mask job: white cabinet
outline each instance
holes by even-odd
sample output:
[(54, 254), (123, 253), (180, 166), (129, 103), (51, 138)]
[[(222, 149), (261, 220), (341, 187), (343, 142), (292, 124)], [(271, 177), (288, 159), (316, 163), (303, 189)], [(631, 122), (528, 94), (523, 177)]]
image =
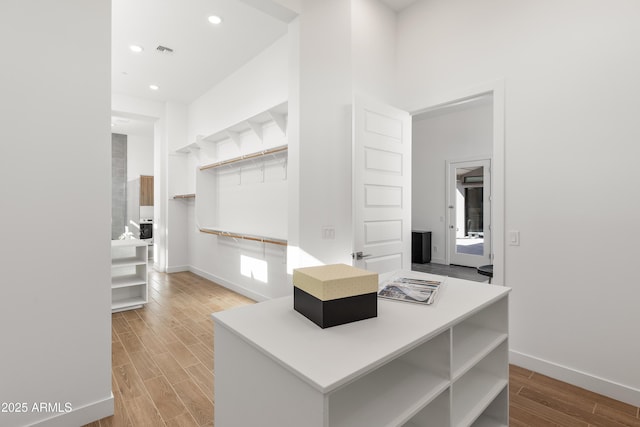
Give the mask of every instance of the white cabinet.
[(215, 375), (216, 425), (306, 426), (333, 427), (415, 426), (508, 426), (508, 288), (448, 278), (436, 303), (430, 306), (383, 300), (378, 300), (378, 317), (322, 330), (294, 310), (291, 296), (215, 314)]
[(111, 282), (112, 294), (112, 312), (128, 310), (142, 307), (148, 300), (147, 267), (148, 263), (148, 243), (138, 240), (133, 239), (131, 240), (113, 240), (111, 243), (111, 268), (112, 278)]

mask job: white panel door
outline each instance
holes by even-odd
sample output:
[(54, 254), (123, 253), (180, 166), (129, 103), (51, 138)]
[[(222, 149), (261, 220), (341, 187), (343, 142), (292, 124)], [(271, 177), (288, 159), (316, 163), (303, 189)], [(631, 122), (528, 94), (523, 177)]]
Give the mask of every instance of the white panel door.
[(353, 120), (353, 217), (354, 221), (353, 266), (381, 273), (401, 269), (411, 270), (411, 117), (409, 113), (384, 104), (357, 97), (354, 101)]

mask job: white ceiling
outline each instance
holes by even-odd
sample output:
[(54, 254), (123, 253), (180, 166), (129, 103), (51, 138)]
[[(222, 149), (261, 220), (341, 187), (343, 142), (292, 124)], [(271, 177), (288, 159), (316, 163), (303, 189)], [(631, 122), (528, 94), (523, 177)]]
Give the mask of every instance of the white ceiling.
[(111, 120), (111, 132), (128, 135), (137, 135), (152, 138), (154, 134), (154, 124), (153, 120), (127, 117), (120, 115), (112, 115)]
[[(112, 92), (158, 101), (173, 101), (188, 104), (231, 73), (286, 33), (287, 25), (237, 0), (112, 0)], [(223, 19), (222, 24), (215, 26), (209, 23), (207, 17), (215, 14)], [(131, 44), (141, 45), (145, 50), (137, 55), (128, 49)], [(156, 51), (158, 44), (175, 50), (170, 54)], [(157, 84), (160, 88), (157, 92), (149, 89), (149, 84)]]
[[(288, 25), (248, 5), (241, 0), (112, 0), (112, 92), (160, 102), (171, 101), (188, 104), (228, 76), (287, 32)], [(153, 135), (153, 124), (133, 118), (112, 117), (112, 133)], [(381, 0), (396, 12), (412, 4), (417, 0)], [(215, 26), (209, 23), (207, 17), (215, 14), (223, 19), (222, 24)], [(129, 48), (130, 44), (144, 47), (143, 53), (134, 53)], [(156, 48), (160, 45), (173, 49), (174, 53), (160, 53)], [(154, 91), (148, 87), (152, 84), (158, 85), (160, 90)]]

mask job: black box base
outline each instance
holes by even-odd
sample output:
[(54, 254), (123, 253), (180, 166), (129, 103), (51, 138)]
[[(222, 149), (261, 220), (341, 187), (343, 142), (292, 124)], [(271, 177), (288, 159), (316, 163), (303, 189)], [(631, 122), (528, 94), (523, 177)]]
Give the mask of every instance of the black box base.
[(377, 317), (377, 293), (371, 293), (338, 299), (323, 301), (294, 286), (294, 309), (322, 328), (326, 328), (370, 318)]

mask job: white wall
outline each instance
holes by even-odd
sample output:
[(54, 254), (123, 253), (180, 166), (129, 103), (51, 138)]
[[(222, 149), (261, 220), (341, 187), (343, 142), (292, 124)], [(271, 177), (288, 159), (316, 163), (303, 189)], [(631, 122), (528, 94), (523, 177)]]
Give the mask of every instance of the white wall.
[(174, 200), (173, 196), (177, 194), (185, 194), (186, 180), (186, 159), (184, 155), (176, 155), (171, 147), (187, 145), (187, 125), (188, 121), (187, 106), (179, 103), (167, 102), (165, 106), (165, 116), (164, 138), (160, 142), (163, 154), (156, 167), (158, 175), (155, 181), (160, 188), (154, 188), (158, 196), (154, 200), (160, 211), (160, 219), (156, 214), (159, 224), (158, 230), (163, 239), (160, 243), (155, 245), (161, 253), (164, 259), (163, 265), (167, 272), (184, 270), (188, 264), (188, 243), (187, 210), (184, 205), (184, 201)]
[[(185, 201), (176, 202), (187, 211), (188, 256), (188, 268), (196, 273), (257, 299), (271, 298), (291, 293), (286, 272), (286, 251), (284, 247), (245, 241), (237, 241), (199, 232), (199, 226), (212, 226), (208, 221), (216, 222), (220, 215), (209, 218), (203, 217), (196, 220), (196, 203), (205, 204), (204, 197), (193, 202)], [(195, 140), (197, 135), (210, 135), (251, 117), (288, 100), (289, 39), (286, 35), (188, 106), (188, 121), (187, 142), (179, 144), (169, 140), (172, 150)], [(230, 152), (236, 149), (243, 153), (257, 151), (254, 142), (250, 141), (238, 148), (233, 144), (222, 143), (196, 154), (190, 154), (186, 161), (186, 192), (193, 192), (196, 187), (196, 166), (213, 161), (218, 154), (222, 158), (234, 157)], [(222, 198), (234, 206), (213, 206), (213, 212), (222, 210), (225, 215), (247, 203), (251, 204), (253, 199), (245, 200), (246, 193), (255, 190), (246, 179), (252, 179), (252, 172), (244, 173), (245, 181), (238, 195), (228, 194)], [(238, 212), (237, 218), (226, 216), (226, 225), (238, 226), (234, 221), (251, 216), (262, 219), (271, 210), (280, 210), (286, 221), (287, 209), (286, 201), (279, 201), (265, 207), (265, 212), (261, 212), (256, 206)], [(246, 271), (249, 264), (260, 271), (259, 278), (263, 280), (264, 268), (267, 276), (266, 283)], [(260, 224), (246, 222), (242, 228), (250, 230), (261, 229)], [(207, 172), (206, 177), (211, 177), (216, 172)], [(278, 192), (286, 195), (286, 180), (284, 190)], [(227, 153), (228, 144), (233, 149)], [(217, 191), (217, 183), (212, 191)]]
[[(0, 425), (22, 426), (27, 425), (65, 426), (82, 425), (113, 413), (111, 389), (110, 237), (110, 2), (88, 2), (80, 0), (36, 1), (7, 0), (0, 3), (0, 37), (12, 41), (5, 46), (0, 74), (0, 195), (3, 207), (0, 211), (0, 269), (3, 275), (0, 290), (0, 326), (2, 334), (2, 362), (0, 366), (0, 402), (28, 402), (27, 413), (0, 413)], [(66, 414), (31, 411), (35, 402), (60, 402), (63, 412), (68, 401), (74, 411)], [(34, 224), (39, 225), (37, 238), (25, 231), (34, 230)], [(76, 230), (92, 230), (92, 239)]]
[(353, 78), (353, 92), (366, 95), (395, 106), (397, 95), (395, 76), (396, 46), (396, 13), (378, 0), (351, 0), (352, 17), (351, 19)]
[(630, 40), (640, 40), (639, 3), (629, 0), (610, 2), (568, 0), (535, 2), (441, 0), (420, 2), (400, 13), (398, 27), (398, 82), (404, 107), (412, 111), (423, 107), (426, 99), (442, 96), (504, 77), (506, 89), (505, 228), (521, 232), (521, 246), (506, 246), (505, 284), (513, 287), (510, 315), (512, 360), (517, 363), (631, 403), (640, 401), (640, 372), (637, 368), (640, 340), (634, 339), (640, 319), (634, 239), (614, 226), (627, 218), (635, 218), (640, 210), (640, 200), (630, 196), (624, 183), (632, 182), (640, 153), (638, 115), (640, 60)]
[[(342, 0), (317, 1), (303, 0), (298, 23), (297, 57), (298, 85), (297, 102), (299, 107), (298, 136), (298, 152), (289, 160), (296, 165), (297, 177), (290, 176), (298, 184), (297, 205), (292, 206), (299, 222), (291, 234), (297, 238), (290, 241), (290, 269), (315, 263), (350, 263), (352, 246), (351, 195), (351, 106), (352, 99), (351, 24), (351, 4)], [(332, 227), (335, 231), (335, 239), (322, 239), (322, 227)]]
[(452, 161), (485, 158), (491, 158), (492, 150), (492, 97), (488, 96), (474, 102), (440, 109), (413, 117), (412, 164), (412, 229), (418, 230), (432, 231), (432, 263), (444, 263), (446, 255), (446, 216), (448, 212), (446, 201), (446, 182), (447, 178), (446, 161)]
[[(194, 142), (197, 135), (209, 135), (255, 115), (271, 107), (287, 101), (288, 85), (288, 40), (286, 36), (276, 42), (223, 81), (198, 98), (188, 106), (188, 142)], [(168, 149), (173, 150), (181, 146), (172, 140)]]
[(142, 175), (154, 175), (154, 142), (153, 135), (143, 135), (127, 134), (127, 180), (137, 179)]

